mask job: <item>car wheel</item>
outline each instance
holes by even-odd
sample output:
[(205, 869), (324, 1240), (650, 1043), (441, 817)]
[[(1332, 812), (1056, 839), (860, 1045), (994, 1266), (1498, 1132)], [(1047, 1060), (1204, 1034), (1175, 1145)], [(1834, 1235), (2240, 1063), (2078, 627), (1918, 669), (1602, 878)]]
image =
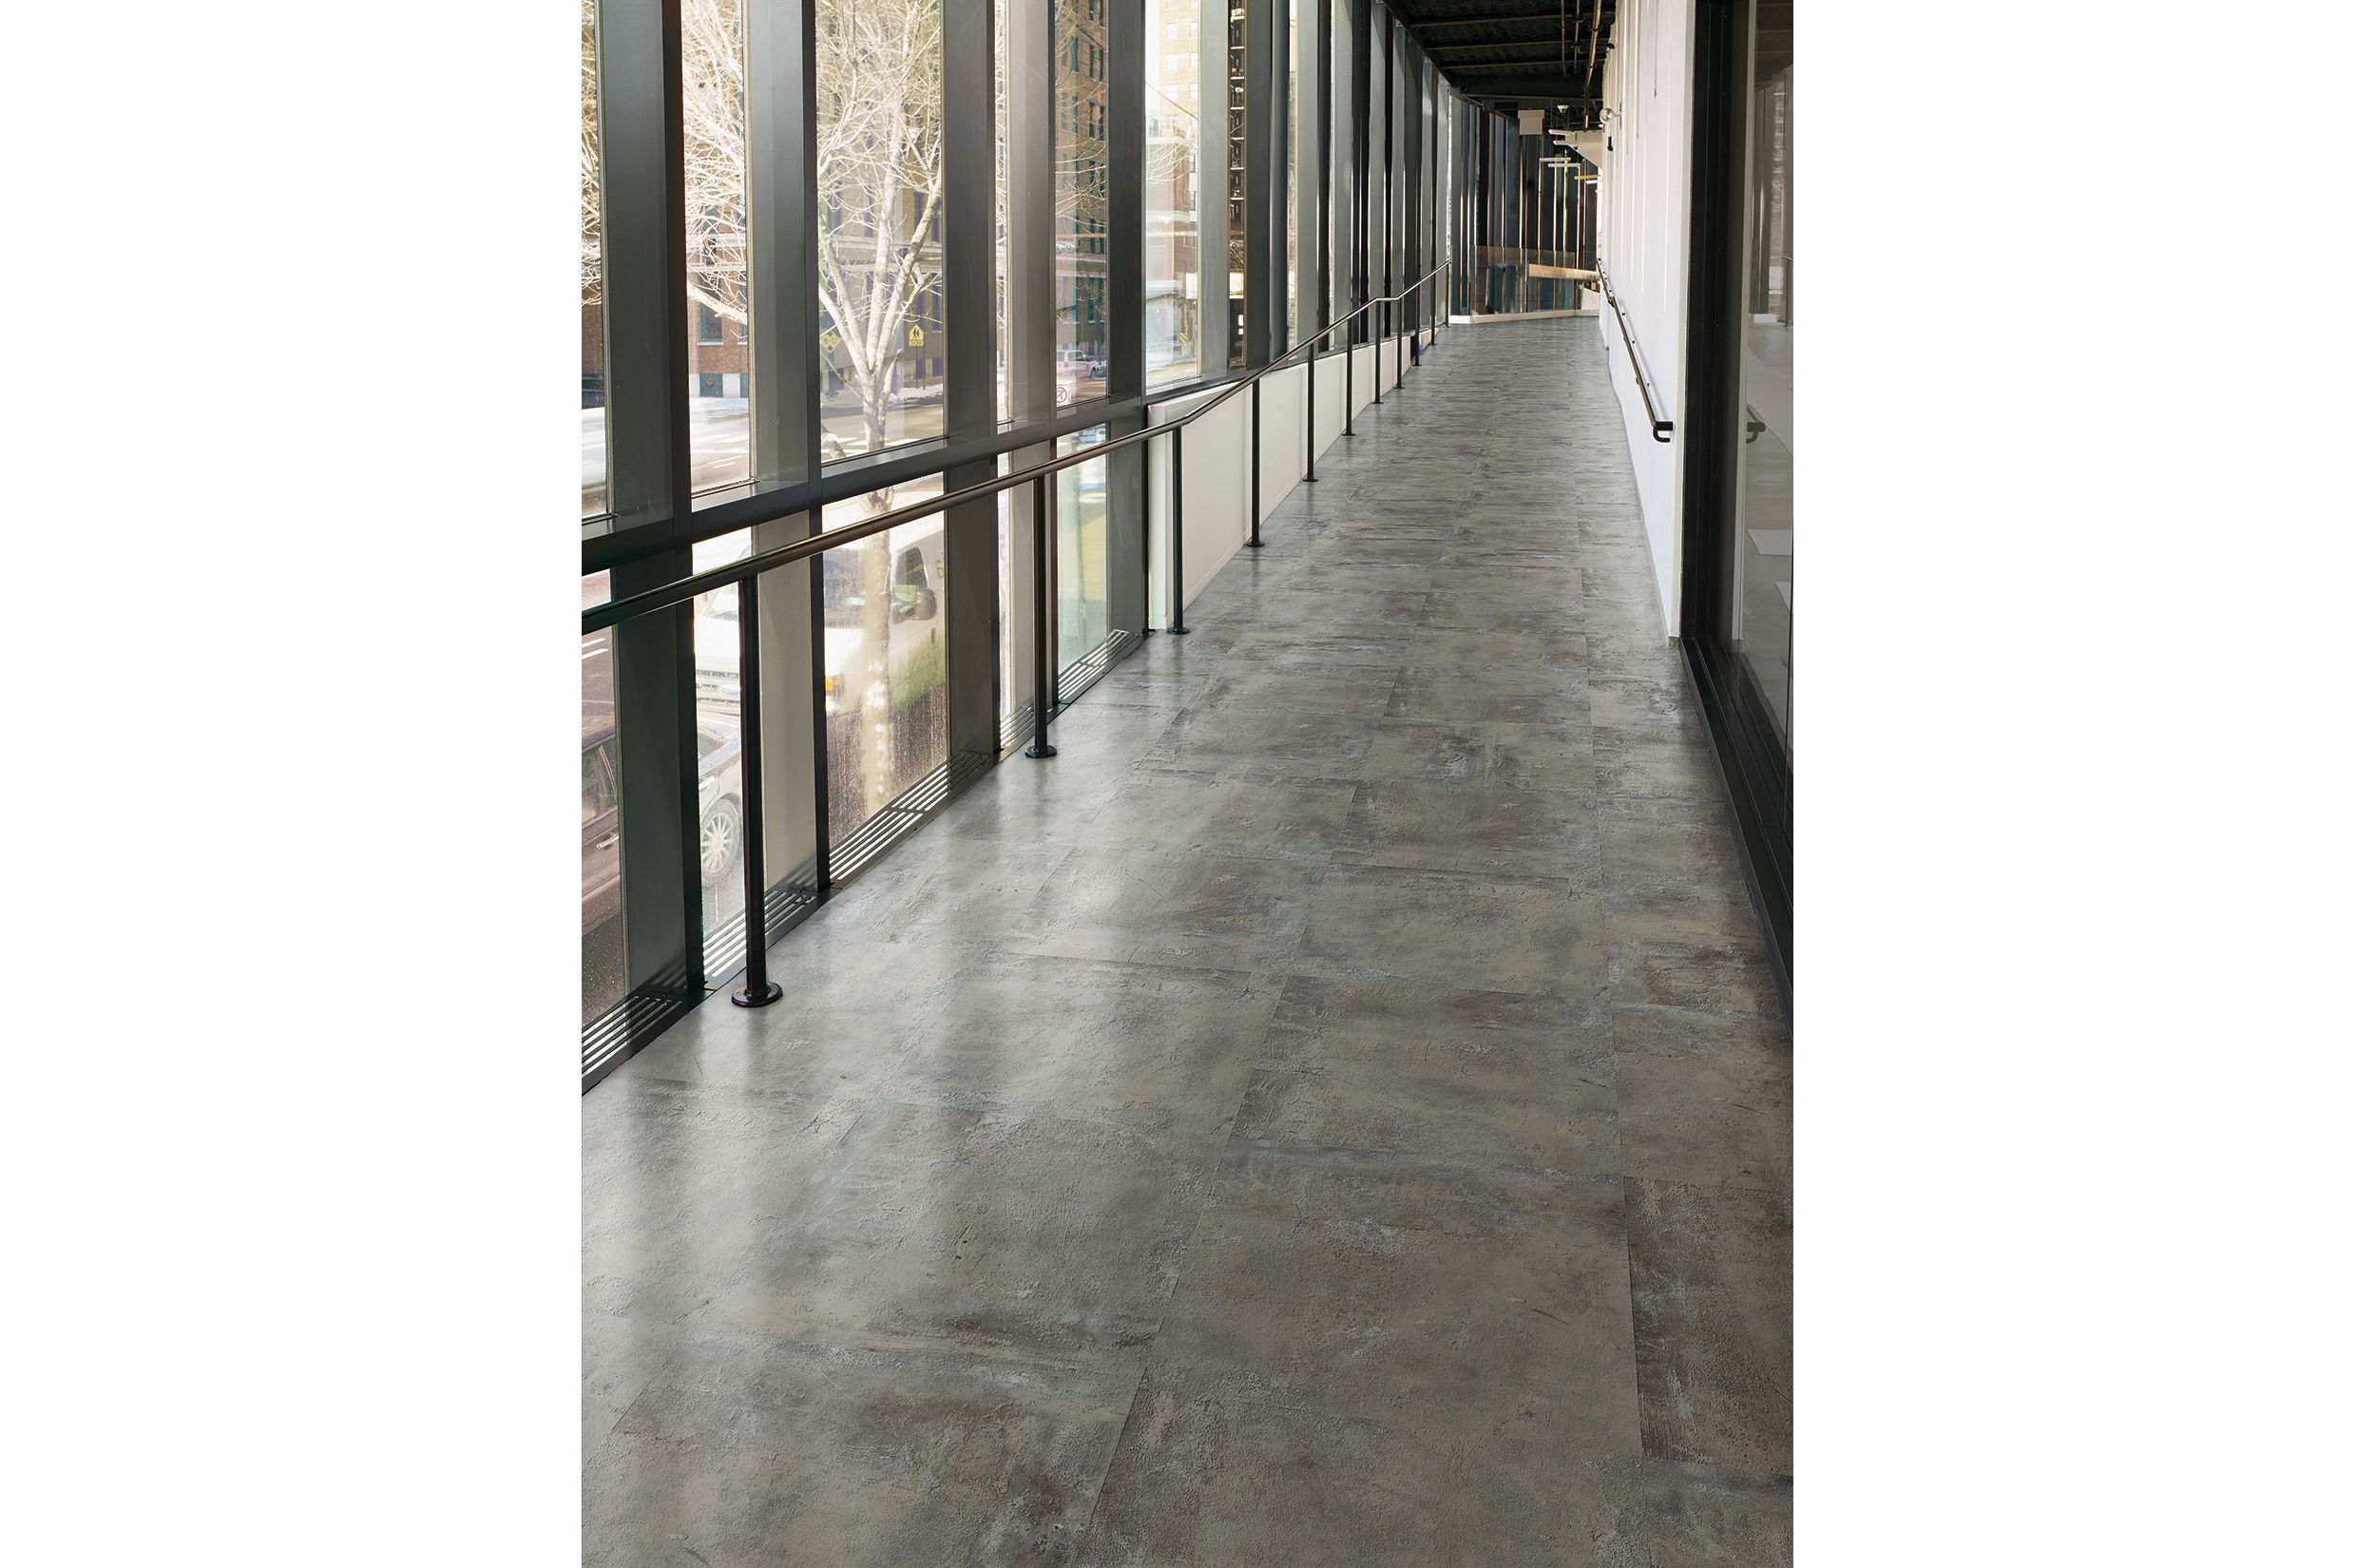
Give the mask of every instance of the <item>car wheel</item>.
[(738, 805), (731, 799), (721, 799), (713, 805), (701, 819), (699, 836), (699, 860), (703, 882), (707, 886), (721, 881), (738, 861), (741, 847)]

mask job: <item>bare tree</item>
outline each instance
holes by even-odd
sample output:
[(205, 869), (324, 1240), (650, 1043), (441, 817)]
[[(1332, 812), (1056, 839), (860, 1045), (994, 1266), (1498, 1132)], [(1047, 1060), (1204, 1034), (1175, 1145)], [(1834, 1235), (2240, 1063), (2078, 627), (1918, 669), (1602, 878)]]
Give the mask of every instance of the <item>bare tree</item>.
[(893, 373), (905, 349), (914, 305), (938, 276), (926, 252), (942, 205), (943, 152), (941, 19), (937, 0), (846, 0), (820, 10), (817, 20), (816, 118), (820, 245), (820, 298), (860, 404), (867, 449), (878, 449), (885, 439)]
[[(817, 9), (815, 66), (820, 304), (830, 334), (822, 345), (843, 359), (845, 378), (858, 396), (867, 450), (884, 445), (897, 364), (907, 352), (914, 305), (938, 276), (927, 248), (941, 207), (943, 153), (941, 20), (938, 0), (833, 0)], [(683, 115), (687, 227), (687, 296), (748, 333), (748, 136), (743, 0), (682, 0)], [(879, 534), (858, 546), (864, 620), (857, 698), (865, 808), (870, 816), (896, 794), (890, 539)], [(891, 497), (877, 494), (871, 509), (881, 510)]]
[(687, 291), (689, 298), (738, 325), (747, 339), (748, 126), (742, 0), (683, 0), (681, 13)]

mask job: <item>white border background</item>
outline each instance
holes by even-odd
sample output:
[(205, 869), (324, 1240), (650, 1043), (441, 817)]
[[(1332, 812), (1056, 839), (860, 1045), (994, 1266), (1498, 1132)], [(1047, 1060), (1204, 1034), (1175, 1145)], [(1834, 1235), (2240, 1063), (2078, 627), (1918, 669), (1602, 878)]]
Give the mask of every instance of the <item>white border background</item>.
[[(1856, 4), (1803, 8), (1798, 684), (1798, 1555), (1808, 1564), (2333, 1562), (2365, 1556), (2369, 943), (2363, 609), (2372, 564), (2365, 81), (2376, 40), (2365, 9), (2082, 3), (2027, 10)], [(10, 607), (0, 621), (11, 714), (8, 1138), (19, 1444), (10, 1535), (25, 1560), (565, 1563), (577, 1558), (575, 610), (574, 5), (192, 8), (140, 1), (12, 18), (12, 91), (0, 97), (11, 211)]]

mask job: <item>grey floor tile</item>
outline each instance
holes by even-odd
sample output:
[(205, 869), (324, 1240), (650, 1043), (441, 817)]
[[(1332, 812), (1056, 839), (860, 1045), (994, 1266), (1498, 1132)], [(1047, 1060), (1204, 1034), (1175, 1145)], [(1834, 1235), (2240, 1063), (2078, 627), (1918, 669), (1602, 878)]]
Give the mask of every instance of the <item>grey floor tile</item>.
[(1619, 1170), (1613, 1058), (1606, 1018), (1597, 1007), (1571, 998), (1453, 990), (1431, 985), (1335, 982), (1297, 976), (1287, 982), (1236, 1121), (1234, 1138), (1259, 1144), (1386, 1151), (1444, 1163), (1600, 1176)]
[(1621, 1134), (1628, 1174), (1709, 1187), (1788, 1192), (1791, 1173), (1791, 1065), (1789, 1045), (1780, 1026), (1769, 1021), (1619, 1004), (1613, 1011)]
[(1786, 1477), (1747, 1476), (1711, 1466), (1649, 1460), (1642, 1466), (1642, 1503), (1653, 1568), (1788, 1568), (1792, 1560), (1792, 1481)]
[(586, 1560), (642, 1564), (1370, 1564), (1696, 1568), (1788, 1562), (1790, 1548), (1790, 1041), (1704, 733), (1657, 593), (1600, 329), (1581, 319), (1453, 334), (1339, 446), (1188, 606), (1188, 636), (1153, 635), (1054, 719), (1055, 758), (1010, 758), (834, 895), (774, 951), (785, 1003), (748, 1012), (713, 998), (585, 1099)]
[(756, 1335), (703, 1338), (662, 1368), (610, 1435), (590, 1452), (586, 1477), (584, 1561), (631, 1568), (676, 1562), (754, 1568), (810, 1561), (843, 1568), (907, 1568), (919, 1563), (1064, 1564), (1079, 1561), (1105, 1469), (1129, 1409), (1138, 1376), (935, 1354), (778, 1343)]
[(1108, 1473), (1085, 1558), (1105, 1568), (1309, 1568), (1338, 1564), (1393, 1568), (1514, 1568), (1520, 1564), (1585, 1568), (1649, 1568), (1636, 1461), (1575, 1455), (1522, 1435), (1452, 1440), (1421, 1428), (1352, 1417), (1307, 1403), (1199, 1395), (1156, 1382), (1140, 1391)]
[(1478, 989), (1600, 995), (1607, 988), (1607, 937), (1601, 906), (1594, 888), (1558, 879), (1502, 877), (1383, 868), (1339, 867), (1325, 872), (1314, 890), (1300, 952), (1289, 966), (1296, 972), (1349, 979), (1417, 980)]
[(744, 1271), (704, 1321), (809, 1342), (941, 1348), (1080, 1364), (1128, 1367), (1161, 1323), (1196, 1217), (1210, 1189), (1214, 1140), (1150, 1136), (1126, 1128), (1028, 1112), (890, 1103), (875, 1105), (806, 1195), (749, 1253)]
[(806, 1192), (861, 1113), (858, 1099), (829, 1100), (747, 1089), (612, 1076), (582, 1103), (582, 1218), (584, 1305), (589, 1312), (663, 1322), (681, 1320), (709, 1306), (732, 1282), (752, 1250)]
[(1599, 848), (1593, 797), (1588, 792), (1491, 782), (1370, 780), (1355, 787), (1333, 855), (1338, 864), (1598, 880)]
[(1255, 1070), (1281, 988), (1277, 977), (1002, 952), (958, 971), (882, 1088), (893, 1100), (966, 1107), (1036, 1110), (1071, 1119), (1113, 1121), (1146, 1131), (1219, 1138), (1228, 1133)]
[(1310, 1402), (1333, 1412), (1426, 1429), (1445, 1437), (1525, 1436), (1576, 1455), (1630, 1456), (1640, 1443), (1620, 1201), (1613, 1180), (1440, 1165), (1370, 1153), (1245, 1148), (1227, 1156), (1153, 1348), (1152, 1376), (1182, 1390), (1220, 1397)]

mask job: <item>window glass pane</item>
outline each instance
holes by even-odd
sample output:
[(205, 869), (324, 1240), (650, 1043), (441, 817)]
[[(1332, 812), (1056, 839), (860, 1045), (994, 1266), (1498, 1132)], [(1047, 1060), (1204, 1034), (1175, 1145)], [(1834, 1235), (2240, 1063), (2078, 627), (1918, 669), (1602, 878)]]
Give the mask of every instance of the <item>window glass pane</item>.
[(995, 0), (993, 28), (994, 48), (993, 66), (995, 171), (992, 304), (995, 326), (995, 417), (1003, 423), (1012, 417), (1013, 392), (1009, 373), (1011, 288), (1009, 279), (1012, 131), (1009, 122), (1009, 10), (1007, 0)]
[[(1062, 471), (1056, 476), (1058, 665), (1063, 671), (1098, 651), (1107, 641), (1107, 458), (1097, 458)], [(1057, 456), (1067, 455), (1106, 439), (1104, 427), (1095, 427), (1060, 439), (1056, 445)]]
[(1107, 262), (1106, 231), (1108, 163), (1106, 51), (1107, 36), (1103, 0), (1058, 0), (1055, 12), (1054, 237), (1057, 306), (1055, 395), (1058, 406), (1104, 396), (1107, 383)]
[(1145, 170), (1145, 268), (1144, 290), (1146, 382), (1150, 387), (1195, 377), (1199, 360), (1198, 304), (1199, 228), (1198, 220), (1198, 111), (1199, 54), (1196, 32), (1199, 0), (1147, 0)]
[(1750, 103), (1751, 144), (1741, 279), (1744, 317), (1739, 367), (1742, 396), (1737, 499), (1734, 510), (1733, 629), (1734, 644), (1788, 753), (1792, 747), (1794, 520), (1792, 461), (1794, 441), (1792, 136), (1793, 85), (1791, 8), (1761, 0), (1753, 9), (1753, 68)]
[(582, 516), (596, 516), (607, 510), (607, 427), (604, 309), (604, 274), (598, 79), (597, 0), (582, 0), (581, 233), (582, 398)]
[(945, 433), (946, 354), (943, 233), (943, 48), (939, 0), (820, 0), (815, 10), (822, 455), (827, 462)]
[(748, 283), (748, 126), (745, 84), (745, 0), (682, 0), (683, 134), (686, 216), (686, 326), (689, 346), (692, 481), (695, 492), (745, 484), (752, 476), (750, 405), (750, 293)]
[(1296, 285), (1306, 266), (1296, 243), (1300, 234), (1300, 211), (1295, 203), (1295, 164), (1302, 163), (1302, 147), (1295, 143), (1295, 126), (1302, 122), (1302, 108), (1295, 101), (1295, 94), (1313, 76), (1297, 67), (1297, 40), (1295, 0), (1288, 0), (1288, 343), (1306, 334), (1294, 306), (1306, 292)]
[(1248, 165), (1247, 111), (1247, 16), (1243, 0), (1229, 0), (1227, 73), (1228, 94), (1228, 189), (1227, 222), (1229, 286), (1229, 365), (1243, 366), (1247, 359), (1246, 305)]
[[(836, 848), (906, 792), (940, 769), (948, 756), (947, 602), (943, 519), (935, 514), (822, 555), (829, 843)], [(830, 529), (939, 493), (937, 478), (829, 507), (824, 522)]]
[[(1332, 0), (1331, 50), (1332, 117), (1330, 201), (1331, 204), (1331, 316), (1342, 316), (1359, 302), (1353, 284), (1355, 157), (1358, 145), (1354, 128), (1353, 50), (1359, 41), (1347, 0)], [(1356, 322), (1332, 334), (1332, 347), (1344, 346)]]
[[(724, 983), (741, 964), (743, 906), (740, 756), (741, 688), (739, 593), (730, 585), (699, 596), (694, 602), (698, 839), (706, 979), (713, 987)], [(751, 552), (753, 533), (747, 528), (696, 543), (693, 548), (693, 570), (702, 572), (740, 560)]]
[[(582, 637), (582, 1024), (590, 1024), (623, 1000), (627, 989), (621, 806), (622, 763), (618, 727), (613, 632), (608, 629)], [(609, 599), (607, 572), (583, 579), (582, 607), (590, 608)]]

